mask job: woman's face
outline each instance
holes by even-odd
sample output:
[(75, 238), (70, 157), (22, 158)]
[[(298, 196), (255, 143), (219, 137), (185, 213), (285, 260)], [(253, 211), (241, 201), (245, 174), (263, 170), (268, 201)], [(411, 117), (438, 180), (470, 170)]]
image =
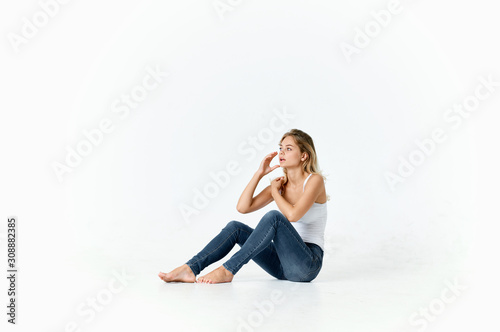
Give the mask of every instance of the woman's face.
[(287, 136), (279, 145), (279, 158), (280, 166), (283, 167), (300, 166), (303, 161), (300, 157), (304, 158), (305, 154), (301, 155), (299, 147), (296, 144), (292, 136)]

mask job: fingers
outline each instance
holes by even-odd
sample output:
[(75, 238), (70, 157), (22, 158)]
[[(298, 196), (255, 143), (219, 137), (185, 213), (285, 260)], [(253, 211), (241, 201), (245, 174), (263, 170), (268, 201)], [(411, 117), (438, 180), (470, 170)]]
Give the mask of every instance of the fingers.
[(275, 151), (271, 153), (266, 156), (266, 158), (272, 158), (270, 157), (274, 158), (276, 156), (277, 152)]

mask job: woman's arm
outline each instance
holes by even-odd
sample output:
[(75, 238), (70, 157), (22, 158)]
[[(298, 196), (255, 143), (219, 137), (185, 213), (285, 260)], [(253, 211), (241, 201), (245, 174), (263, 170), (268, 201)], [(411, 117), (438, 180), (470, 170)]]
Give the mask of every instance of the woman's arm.
[(271, 192), (271, 194), (277, 205), (279, 209), (291, 223), (297, 220), (292, 220), (292, 217), (291, 217), (293, 210), (294, 207), (279, 193), (279, 189), (275, 188), (277, 187), (272, 187)]
[(321, 176), (316, 174), (312, 175), (304, 192), (299, 199), (294, 205), (290, 204), (284, 197), (280, 195), (279, 190), (282, 181), (282, 177), (274, 180), (271, 185), (272, 190), (271, 191), (272, 196), (278, 206), (278, 207), (285, 217), (291, 222), (295, 222), (301, 219), (312, 206), (319, 195), (324, 189), (324, 183)]
[(270, 163), (273, 158), (278, 154), (274, 151), (265, 156), (260, 165), (258, 169), (250, 181), (243, 192), (237, 204), (237, 208), (238, 212), (243, 213), (249, 213), (259, 209), (265, 206), (270, 203), (273, 199), (271, 194), (271, 190), (270, 186), (266, 187), (261, 193), (254, 198), (253, 197), (254, 192), (261, 178), (267, 174), (271, 172), (281, 165), (276, 165), (270, 168)]
[(256, 172), (246, 187), (241, 195), (237, 204), (237, 208), (238, 212), (246, 214), (254, 211), (259, 209), (272, 202), (273, 198), (272, 198), (270, 186), (267, 187), (259, 194), (254, 198), (253, 197), (254, 192), (258, 184), (263, 176), (261, 172)]

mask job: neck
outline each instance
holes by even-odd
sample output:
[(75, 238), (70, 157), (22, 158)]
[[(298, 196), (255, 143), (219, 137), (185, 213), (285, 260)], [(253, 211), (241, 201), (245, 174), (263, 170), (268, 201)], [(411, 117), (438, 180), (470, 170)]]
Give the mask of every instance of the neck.
[(291, 186), (293, 188), (297, 188), (297, 187), (302, 185), (307, 175), (301, 168), (293, 168), (291, 169), (287, 169), (287, 174), (288, 182)]

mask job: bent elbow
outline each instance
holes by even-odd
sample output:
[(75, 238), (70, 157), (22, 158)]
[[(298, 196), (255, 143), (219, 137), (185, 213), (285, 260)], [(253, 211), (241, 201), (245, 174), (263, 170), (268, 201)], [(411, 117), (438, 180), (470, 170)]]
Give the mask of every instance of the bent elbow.
[(237, 207), (237, 211), (240, 213), (245, 214), (248, 212), (246, 210), (241, 208), (242, 207)]

